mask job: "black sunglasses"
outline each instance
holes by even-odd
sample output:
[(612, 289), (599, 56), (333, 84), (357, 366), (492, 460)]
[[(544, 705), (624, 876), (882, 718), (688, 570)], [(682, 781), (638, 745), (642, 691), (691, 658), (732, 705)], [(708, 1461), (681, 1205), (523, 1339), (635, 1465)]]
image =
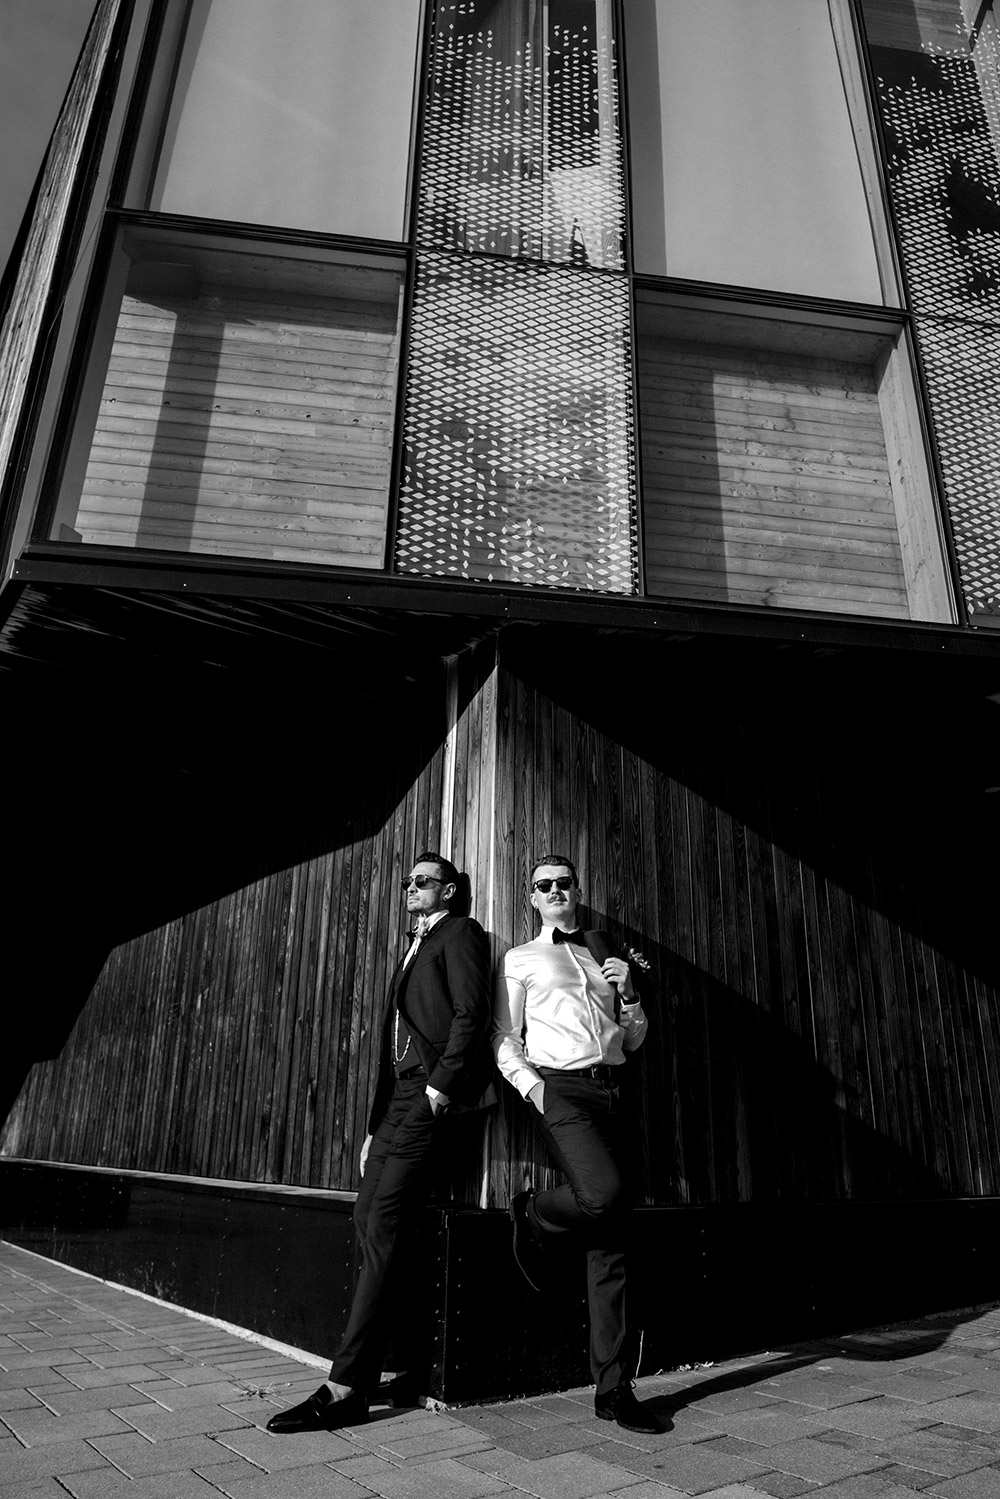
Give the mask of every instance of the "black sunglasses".
[(532, 889), (547, 894), (553, 886), (562, 891), (566, 891), (574, 887), (575, 882), (572, 876), (562, 876), (553, 878), (544, 878), (533, 882)]
[(403, 891), (407, 891), (412, 883), (417, 889), (423, 889), (428, 885), (434, 883), (441, 885), (445, 882), (441, 879), (423, 874), (417, 874), (402, 878), (400, 883)]

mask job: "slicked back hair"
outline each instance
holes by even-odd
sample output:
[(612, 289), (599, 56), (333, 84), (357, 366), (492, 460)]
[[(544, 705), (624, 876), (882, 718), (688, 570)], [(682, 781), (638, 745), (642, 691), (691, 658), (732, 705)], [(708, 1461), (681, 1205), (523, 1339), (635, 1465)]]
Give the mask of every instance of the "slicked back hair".
[(576, 868), (572, 860), (562, 853), (547, 853), (536, 858), (531, 867), (529, 882), (533, 884), (535, 872), (539, 867), (561, 865), (567, 867), (571, 873), (575, 884), (579, 889), (579, 879)]
[(417, 854), (414, 859), (414, 865), (423, 862), (430, 862), (435, 864), (440, 868), (445, 884), (452, 883), (458, 886), (460, 881), (460, 875), (454, 864), (436, 851), (424, 851)]

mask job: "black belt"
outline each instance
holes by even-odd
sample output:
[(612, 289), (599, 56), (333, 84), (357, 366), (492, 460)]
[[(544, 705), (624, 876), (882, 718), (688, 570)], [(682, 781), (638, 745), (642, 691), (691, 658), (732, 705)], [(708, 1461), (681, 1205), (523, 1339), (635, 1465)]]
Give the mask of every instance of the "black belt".
[(538, 1066), (534, 1069), (543, 1077), (564, 1077), (577, 1078), (584, 1077), (606, 1082), (615, 1081), (620, 1072), (620, 1065), (603, 1064), (596, 1064), (579, 1068), (557, 1068)]
[(415, 1081), (421, 1079), (426, 1080), (427, 1074), (423, 1066), (419, 1064), (415, 1065), (397, 1073), (398, 1080), (411, 1080)]

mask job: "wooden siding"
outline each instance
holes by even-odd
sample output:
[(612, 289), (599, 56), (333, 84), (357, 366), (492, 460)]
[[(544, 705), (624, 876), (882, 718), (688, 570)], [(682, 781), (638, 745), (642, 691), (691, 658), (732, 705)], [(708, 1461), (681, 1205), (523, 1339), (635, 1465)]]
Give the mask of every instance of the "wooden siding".
[[(926, 786), (947, 771), (926, 727), (927, 700), (907, 717), (905, 690), (828, 666), (768, 675), (688, 664), (680, 647), (636, 662), (595, 641), (583, 674), (554, 623), (502, 645), (498, 667), (487, 645), (450, 662), (415, 773), (397, 797), (375, 774), (344, 791), (347, 834), (325, 853), (258, 879), (114, 950), (60, 1058), (35, 1066), (0, 1139), (4, 1155), (257, 1182), (353, 1190), (374, 1070), (373, 1046), (388, 976), (405, 939), (397, 879), (418, 848), (442, 846), (470, 873), (472, 909), (493, 936), (495, 956), (534, 933), (526, 876), (534, 854), (560, 849), (579, 862), (590, 924), (608, 926), (646, 955), (650, 1039), (630, 1065), (637, 1083), (640, 1191), (645, 1201), (675, 1205), (899, 1199), (1000, 1194), (1000, 996), (991, 969), (973, 951), (974, 892), (954, 887), (954, 856), (933, 842)], [(528, 1109), (499, 1081), (500, 1107), (468, 1130), (446, 1186), (454, 1199), (500, 1207), (526, 1182), (553, 1182)], [(315, 794), (331, 794), (326, 765)]]
[[(304, 282), (301, 267), (272, 261), (271, 283), (252, 273), (264, 258), (205, 255), (187, 271), (198, 280), (197, 295), (184, 297), (128, 290), (122, 302), (74, 531), (85, 542), (377, 568), (383, 563), (398, 363), (399, 277), (340, 267), (313, 266), (312, 286)], [(142, 261), (134, 271), (150, 273)]]
[(651, 337), (640, 341), (639, 368), (646, 582), (651, 593), (677, 597), (908, 617), (907, 596), (874, 372), (864, 364)]
[(35, 208), (0, 336), (0, 474), (6, 475), (29, 387), (30, 372), (45, 332), (46, 312), (54, 284), (82, 168), (94, 108), (112, 55), (110, 51), (122, 0), (102, 0), (96, 8), (47, 153)]

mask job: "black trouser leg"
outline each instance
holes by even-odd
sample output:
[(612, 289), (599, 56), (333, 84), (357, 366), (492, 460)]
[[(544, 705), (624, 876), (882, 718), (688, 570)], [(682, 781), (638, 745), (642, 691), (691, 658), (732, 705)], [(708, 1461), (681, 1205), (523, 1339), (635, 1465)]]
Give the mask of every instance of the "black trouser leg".
[(617, 1083), (606, 1083), (591, 1078), (557, 1074), (545, 1076), (544, 1115), (539, 1118), (546, 1143), (568, 1181), (555, 1189), (536, 1193), (529, 1206), (529, 1219), (540, 1234), (577, 1236), (587, 1247), (587, 1265), (591, 1369), (599, 1395), (608, 1392), (631, 1375), (625, 1364), (625, 1245), (629, 1203), (621, 1163), (623, 1156), (621, 1108)]
[(438, 1129), (422, 1082), (397, 1081), (387, 1114), (374, 1135), (354, 1214), (360, 1258), (360, 1268), (348, 1325), (330, 1370), (330, 1380), (354, 1388), (371, 1386), (380, 1376), (387, 1335), (388, 1318), (398, 1286), (399, 1250), (414, 1215), (427, 1196), (433, 1144)]

